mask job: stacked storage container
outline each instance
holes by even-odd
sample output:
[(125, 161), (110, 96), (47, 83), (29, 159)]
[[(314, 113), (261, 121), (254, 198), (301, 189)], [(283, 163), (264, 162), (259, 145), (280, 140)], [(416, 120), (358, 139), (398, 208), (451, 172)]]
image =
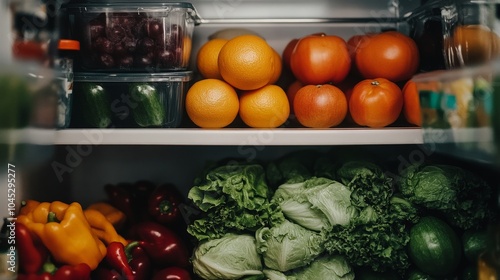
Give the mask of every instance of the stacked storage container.
[(81, 49), (75, 60), (75, 80), (72, 120), (70, 127), (120, 128), (153, 127), (178, 127), (183, 114), (183, 96), (192, 77), (192, 72), (188, 70), (193, 30), (198, 21), (196, 13), (192, 5), (185, 2), (110, 2), (90, 1), (81, 3), (70, 2), (66, 7), (71, 35), (81, 43)]

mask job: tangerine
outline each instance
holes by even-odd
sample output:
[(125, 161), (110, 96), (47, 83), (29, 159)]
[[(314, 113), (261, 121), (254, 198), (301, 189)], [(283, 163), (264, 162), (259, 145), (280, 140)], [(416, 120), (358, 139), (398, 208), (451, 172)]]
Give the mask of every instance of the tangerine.
[(281, 57), (279, 53), (273, 49), (274, 53), (274, 61), (273, 63), (274, 67), (274, 71), (273, 75), (268, 83), (269, 84), (275, 84), (279, 79), (281, 75), (282, 69), (283, 68), (282, 61)]
[(232, 123), (238, 114), (239, 106), (239, 100), (235, 89), (225, 82), (217, 79), (205, 79), (197, 82), (190, 87), (186, 95), (185, 106), (187, 114), (193, 123), (202, 128), (222, 128)]
[(280, 87), (276, 85), (267, 85), (263, 87), (255, 90), (241, 92), (240, 98), (240, 107), (239, 116), (246, 125), (256, 128), (275, 128), (280, 126), (285, 123), (289, 116), (290, 112), (290, 108), (287, 96), (284, 90)]
[(223, 79), (235, 88), (242, 90), (254, 90), (262, 87), (268, 84), (275, 73), (274, 65), (275, 55), (273, 48), (269, 46), (267, 42), (259, 36), (253, 35), (240, 35), (229, 40), (221, 49), (218, 58), (218, 64), (220, 73)]
[(229, 40), (225, 39), (220, 39), (218, 38), (207, 41), (199, 50), (197, 54), (196, 64), (199, 72), (205, 78), (209, 78), (222, 79), (222, 76), (220, 74), (218, 64), (218, 59), (219, 53), (221, 49), (225, 44)]

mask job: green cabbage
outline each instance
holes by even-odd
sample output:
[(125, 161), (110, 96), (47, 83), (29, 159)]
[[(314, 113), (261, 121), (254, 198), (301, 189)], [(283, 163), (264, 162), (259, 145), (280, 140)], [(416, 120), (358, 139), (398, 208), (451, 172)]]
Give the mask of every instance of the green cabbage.
[(229, 234), (220, 238), (207, 241), (201, 243), (195, 248), (192, 260), (194, 272), (201, 277), (208, 280), (215, 279), (238, 279), (246, 276), (259, 275), (263, 274), (262, 270), (263, 268), (260, 255), (257, 251), (256, 243), (254, 237), (250, 235), (241, 235)]
[(263, 272), (267, 279), (270, 280), (296, 280), (295, 277), (288, 277), (283, 273), (279, 271), (270, 269), (264, 269)]
[(300, 271), (292, 275), (297, 279), (303, 279), (326, 280), (350, 280), (355, 279), (354, 273), (351, 267), (347, 261), (343, 256), (337, 255), (326, 255), (317, 259), (309, 266)]
[(318, 231), (338, 224), (345, 225), (349, 223), (353, 216), (357, 215), (357, 210), (351, 206), (351, 192), (347, 187), (340, 183), (330, 179), (314, 177), (300, 183), (293, 183), (283, 184), (278, 187), (273, 198), (279, 205), (284, 215), (292, 221), (310, 230)]
[(324, 255), (317, 258), (311, 265), (291, 272), (286, 274), (282, 272), (270, 269), (264, 269), (264, 274), (268, 280), (302, 280), (306, 279), (323, 280), (353, 280), (355, 275), (351, 267), (344, 257), (339, 255), (331, 256), (333, 255)]
[(286, 220), (278, 226), (270, 228), (265, 227), (256, 231), (257, 246), (263, 257), (264, 263), (266, 267), (283, 272), (298, 268), (309, 264), (324, 251), (323, 241), (319, 233), (312, 231), (292, 222)]
[(494, 214), (490, 211), (489, 202), (491, 195), (491, 187), (483, 180), (474, 174), (456, 166), (433, 164), (435, 165), (417, 165), (415, 164), (408, 167), (403, 171), (398, 181), (399, 188), (403, 196), (409, 201), (416, 205), (441, 212), (450, 224), (462, 229), (479, 228), (488, 222), (488, 218), (492, 218)]

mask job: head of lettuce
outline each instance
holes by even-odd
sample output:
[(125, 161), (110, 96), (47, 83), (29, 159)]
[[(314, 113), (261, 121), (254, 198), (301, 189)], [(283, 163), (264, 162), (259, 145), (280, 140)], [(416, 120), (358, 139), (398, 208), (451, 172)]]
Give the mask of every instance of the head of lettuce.
[(247, 276), (258, 275), (262, 275), (263, 266), (261, 261), (261, 257), (258, 253), (255, 238), (251, 235), (243, 235), (229, 234), (220, 238), (207, 241), (201, 242), (194, 251), (193, 258), (193, 269), (195, 273), (204, 279), (210, 280), (213, 279), (239, 279)]

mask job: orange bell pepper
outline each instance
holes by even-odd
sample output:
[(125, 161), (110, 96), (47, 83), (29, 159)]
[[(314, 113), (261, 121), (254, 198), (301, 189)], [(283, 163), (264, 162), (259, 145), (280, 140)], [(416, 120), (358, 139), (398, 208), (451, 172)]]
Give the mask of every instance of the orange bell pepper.
[(84, 211), (84, 212), (89, 209), (93, 209), (98, 211), (102, 213), (110, 223), (114, 226), (116, 230), (120, 230), (122, 228), (126, 221), (126, 217), (124, 213), (110, 204), (106, 202), (97, 202), (88, 206)]

